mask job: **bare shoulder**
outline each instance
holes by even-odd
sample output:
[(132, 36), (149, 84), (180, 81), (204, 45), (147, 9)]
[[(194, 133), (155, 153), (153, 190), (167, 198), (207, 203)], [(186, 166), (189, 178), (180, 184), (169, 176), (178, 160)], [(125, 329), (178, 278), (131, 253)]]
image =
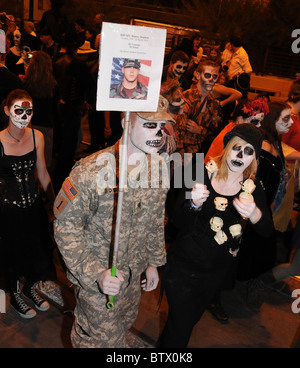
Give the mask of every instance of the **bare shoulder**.
[(35, 137), (37, 142), (42, 142), (44, 141), (44, 137), (43, 133), (36, 129), (32, 129), (34, 130)]

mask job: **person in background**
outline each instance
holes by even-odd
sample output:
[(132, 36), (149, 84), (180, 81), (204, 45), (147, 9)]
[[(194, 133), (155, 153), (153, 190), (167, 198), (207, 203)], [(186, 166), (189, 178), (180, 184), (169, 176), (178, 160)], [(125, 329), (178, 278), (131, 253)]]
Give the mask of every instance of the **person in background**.
[[(201, 61), (195, 73), (196, 84), (183, 93), (185, 101), (184, 111), (183, 114), (177, 117), (175, 128), (177, 144), (177, 150), (183, 157), (185, 153), (191, 153), (202, 152), (206, 153), (212, 141), (219, 133), (222, 129), (223, 125), (222, 119), (221, 108), (227, 104), (240, 99), (241, 95), (239, 91), (220, 85), (215, 85), (219, 74), (219, 65), (209, 60)], [(227, 96), (224, 100), (220, 101), (215, 97), (221, 95)]]
[(162, 76), (161, 83), (167, 82), (172, 79), (174, 79), (178, 80), (180, 84), (183, 89), (184, 90), (188, 89), (190, 84), (188, 80), (185, 78), (185, 74), (187, 70), (189, 63), (190, 59), (189, 57), (184, 51), (178, 50), (173, 53), (171, 57), (169, 65), (164, 66)]
[(23, 47), (22, 42), (21, 35), (20, 31), (16, 29), (13, 34), (13, 45), (9, 50), (9, 51), (6, 56), (5, 65), (9, 70), (18, 76), (20, 75), (24, 75), (25, 73), (25, 69), (24, 64), (22, 58)]
[(30, 61), (30, 62), (23, 80), (24, 89), (28, 91), (32, 97), (35, 108), (34, 114), (31, 120), (32, 127), (42, 132), (45, 140), (45, 156), (46, 166), (49, 172), (52, 167), (53, 146), (54, 128), (57, 124), (58, 118), (57, 103), (58, 105), (58, 86), (56, 81), (53, 76), (53, 71), (52, 62), (50, 56), (43, 51), (35, 51)]
[(230, 60), (227, 64), (228, 68), (227, 72), (229, 79), (230, 80), (228, 86), (233, 88), (233, 84), (237, 75), (241, 74), (242, 73), (246, 73), (250, 75), (252, 72), (252, 67), (250, 63), (248, 54), (247, 53), (244, 48), (243, 48), (241, 39), (237, 37), (231, 37), (230, 40), (232, 55), (231, 59)]

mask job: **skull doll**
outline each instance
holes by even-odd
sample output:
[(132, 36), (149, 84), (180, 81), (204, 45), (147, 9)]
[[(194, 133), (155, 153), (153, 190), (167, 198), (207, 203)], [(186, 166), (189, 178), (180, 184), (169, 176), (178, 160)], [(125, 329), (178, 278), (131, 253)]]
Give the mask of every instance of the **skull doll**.
[(216, 232), (220, 231), (223, 225), (223, 220), (219, 217), (212, 217), (210, 220), (210, 226), (213, 231)]
[(256, 186), (253, 181), (253, 180), (249, 178), (250, 179), (245, 180), (243, 184), (242, 183), (242, 188), (243, 192), (241, 192), (239, 196), (240, 198), (244, 198), (250, 200), (250, 201), (254, 201), (254, 199), (251, 193), (255, 190)]
[(228, 205), (228, 201), (227, 198), (220, 197), (216, 197), (214, 200), (214, 203), (217, 210), (221, 211), (225, 211)]
[(229, 230), (233, 238), (238, 237), (242, 234), (242, 226), (239, 224), (234, 224), (229, 227)]
[(226, 242), (227, 240), (228, 239), (226, 234), (221, 230), (217, 232), (214, 237), (215, 241), (220, 245)]
[(205, 166), (208, 172), (213, 173), (217, 171), (218, 169), (218, 167), (215, 161), (214, 160), (210, 160), (206, 165), (207, 166)]

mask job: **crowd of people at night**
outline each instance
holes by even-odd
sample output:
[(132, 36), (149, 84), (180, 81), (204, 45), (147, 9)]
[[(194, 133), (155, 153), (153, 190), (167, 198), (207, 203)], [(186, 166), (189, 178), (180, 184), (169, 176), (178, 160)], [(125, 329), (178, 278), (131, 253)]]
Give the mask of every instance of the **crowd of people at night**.
[[(10, 298), (10, 305), (21, 318), (31, 319), (49, 310), (50, 304), (40, 285), (57, 281), (57, 261), (73, 284), (76, 301), (71, 338), (73, 347), (125, 348), (125, 334), (136, 321), (142, 290), (148, 292), (160, 287), (168, 302), (168, 316), (163, 332), (157, 342), (157, 348), (187, 348), (194, 327), (207, 309), (222, 324), (231, 319), (222, 300), (222, 292), (235, 289), (236, 282), (243, 282), (247, 290), (247, 304), (255, 309), (261, 305), (261, 290), (290, 276), (300, 276), (300, 221), (294, 210), (299, 197), (300, 123), (300, 79), (292, 80), (286, 101), (280, 101), (266, 93), (250, 95), (253, 69), (242, 40), (235, 34), (221, 45), (211, 46), (209, 52), (204, 51), (200, 30), (191, 37), (181, 37), (171, 52), (165, 52), (157, 110), (153, 112), (131, 112), (129, 118), (121, 111), (98, 111), (96, 107), (101, 28), (106, 16), (99, 11), (90, 25), (81, 17), (71, 22), (61, 13), (62, 0), (51, 0), (52, 8), (45, 12), (39, 22), (25, 21), (3, 11), (0, 15), (0, 184), (1, 225), (0, 230), (0, 278)], [(141, 62), (137, 59), (125, 58), (121, 69), (123, 79), (110, 87), (110, 98), (147, 99), (148, 90), (140, 78)], [(196, 173), (199, 168), (198, 154), (202, 154), (203, 180), (188, 187), (184, 181), (181, 188), (175, 186), (177, 164)], [(288, 253), (284, 261), (278, 257), (279, 244), (287, 233), (291, 234)], [(128, 159), (125, 179), (132, 183), (125, 189), (121, 187), (122, 172), (118, 168), (125, 151)], [(82, 126), (83, 117), (88, 123), (90, 143), (77, 155), (83, 139)], [(112, 184), (103, 189), (99, 183), (99, 172), (105, 167), (106, 177), (115, 176)], [(147, 171), (152, 156), (163, 158), (156, 173)], [(180, 159), (169, 166), (168, 186), (161, 185), (165, 179), (163, 171), (175, 153)], [(140, 176), (160, 184), (156, 188), (138, 186)], [(118, 237), (118, 264), (112, 265), (113, 243)], [(115, 296), (114, 308), (108, 307), (107, 300)], [(122, 196), (122, 213), (117, 211)], [(187, 303), (190, 311), (185, 313)]]

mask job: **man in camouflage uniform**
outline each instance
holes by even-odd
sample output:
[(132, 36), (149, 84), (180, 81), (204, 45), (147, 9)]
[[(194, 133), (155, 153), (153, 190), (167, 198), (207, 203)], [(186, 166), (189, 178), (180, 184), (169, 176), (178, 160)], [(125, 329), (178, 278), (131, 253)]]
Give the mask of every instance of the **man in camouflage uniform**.
[[(165, 264), (164, 217), (164, 208), (168, 185), (156, 168), (161, 160), (153, 160), (153, 156), (157, 159), (157, 152), (161, 144), (163, 126), (167, 120), (174, 121), (167, 113), (167, 101), (160, 96), (157, 112), (130, 113), (127, 150), (128, 163), (127, 168), (127, 185), (124, 190), (121, 222), (119, 236), (119, 245), (116, 277), (111, 277), (111, 261), (118, 189), (118, 172), (119, 152), (123, 150), (122, 140), (115, 145), (81, 160), (75, 165), (55, 200), (54, 211), (56, 218), (54, 228), (56, 242), (68, 269), (68, 277), (76, 286), (76, 296), (75, 321), (72, 329), (71, 338), (74, 347), (89, 347), (120, 348), (125, 347), (125, 333), (133, 324), (137, 316), (140, 299), (140, 276), (146, 269), (146, 279), (142, 283), (142, 288), (147, 291), (155, 289), (159, 280), (157, 268)], [(115, 295), (114, 309), (107, 309), (107, 295)]]
[(143, 100), (147, 99), (148, 88), (138, 81), (138, 76), (140, 71), (141, 65), (139, 59), (125, 59), (123, 67), (122, 66), (123, 79), (121, 83), (113, 86), (110, 91), (110, 98), (140, 99)]

